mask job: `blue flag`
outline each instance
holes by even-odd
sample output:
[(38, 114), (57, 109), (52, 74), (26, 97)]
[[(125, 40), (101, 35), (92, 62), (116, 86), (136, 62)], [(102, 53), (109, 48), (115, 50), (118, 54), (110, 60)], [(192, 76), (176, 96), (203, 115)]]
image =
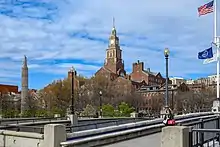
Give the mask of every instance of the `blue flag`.
[(212, 47), (209, 48), (203, 51), (198, 53), (198, 59), (206, 59), (214, 57), (213, 56), (213, 54)]

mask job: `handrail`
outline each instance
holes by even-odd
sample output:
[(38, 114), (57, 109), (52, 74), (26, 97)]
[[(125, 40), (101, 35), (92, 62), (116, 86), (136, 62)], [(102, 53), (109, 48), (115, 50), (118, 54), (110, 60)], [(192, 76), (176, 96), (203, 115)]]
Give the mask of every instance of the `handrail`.
[(26, 122), (15, 124), (9, 124), (6, 126), (14, 126), (17, 127), (15, 126), (29, 125), (29, 126), (38, 124), (42, 125), (45, 124), (60, 123), (68, 123), (71, 121), (69, 120), (51, 120), (53, 121), (49, 120), (51, 121), (41, 121), (33, 122), (29, 123), (31, 122)]
[[(211, 121), (218, 119), (217, 115), (216, 117), (211, 116), (210, 118), (210, 116), (206, 116), (208, 117), (203, 120), (201, 118), (195, 119), (193, 120), (198, 120), (194, 122), (195, 121), (192, 122), (191, 120), (193, 119), (190, 120), (184, 121), (186, 120), (181, 121), (182, 124), (180, 125), (189, 126), (190, 126), (198, 124), (202, 122), (205, 122), (203, 123)], [(179, 122), (177, 121), (177, 123), (181, 123)]]
[(220, 129), (193, 129), (190, 131), (195, 132), (209, 132), (216, 133), (220, 133)]
[[(67, 133), (67, 138), (70, 139), (76, 138), (89, 137), (97, 135), (110, 133), (114, 132), (118, 132), (131, 129), (144, 127), (147, 126), (151, 126), (155, 125), (162, 124), (163, 119), (161, 118), (157, 119), (151, 120), (137, 122), (135, 123), (123, 124), (116, 126), (111, 126), (102, 128), (94, 129), (87, 130), (70, 133)], [(178, 115), (177, 120), (184, 119), (197, 120), (204, 117), (206, 118), (208, 117), (212, 117), (214, 116), (213, 113), (206, 113), (198, 114), (198, 113), (196, 114), (187, 115), (179, 116)], [(197, 118), (192, 118), (192, 117), (196, 117)], [(212, 116), (209, 115), (213, 114), (212, 115)]]
[(37, 118), (33, 117), (31, 118), (1, 118), (0, 121), (1, 122), (16, 121), (32, 120), (38, 120), (51, 119), (49, 120), (54, 119), (58, 119), (65, 118), (66, 120), (66, 117), (35, 117)]
[[(164, 127), (164, 124), (162, 124), (162, 119), (159, 119), (155, 121), (147, 122), (145, 120), (145, 126), (143, 122), (139, 122), (139, 124), (143, 124), (138, 127), (134, 125), (138, 123), (134, 123), (132, 124), (136, 127), (132, 128), (129, 128), (129, 126), (124, 130), (117, 131), (113, 131), (108, 133), (103, 134), (99, 134), (93, 135), (86, 137), (82, 135), (80, 138), (76, 137), (72, 138), (72, 140), (69, 140), (65, 142), (63, 142), (59, 145), (65, 146), (82, 144), (88, 142), (92, 141), (101, 140), (118, 136), (122, 136), (128, 134), (130, 134), (136, 132), (143, 132), (143, 130), (147, 131), (145, 130), (159, 129), (159, 127), (161, 132), (161, 128)], [(181, 120), (180, 116), (178, 119), (179, 121), (180, 122), (184, 122), (184, 118), (188, 122), (190, 118), (191, 121), (196, 121), (202, 119), (204, 119), (204, 122), (207, 118), (210, 121), (212, 117), (213, 117), (217, 116), (210, 113), (209, 114), (211, 115), (202, 115), (204, 116), (198, 115), (188, 115), (188, 117), (184, 117), (183, 116), (182, 121)], [(67, 132), (67, 139), (68, 137), (72, 137), (74, 136), (72, 135), (77, 133), (68, 134)], [(105, 128), (103, 128), (101, 132), (102, 133), (103, 133), (104, 129), (107, 129)], [(85, 130), (84, 134), (87, 134), (88, 134), (88, 130), (87, 133)], [(124, 126), (127, 125), (129, 124), (125, 124)], [(123, 140), (123, 137), (120, 139)], [(112, 129), (115, 127), (111, 127)], [(122, 128), (123, 125), (121, 125)], [(194, 118), (191, 117), (196, 117)], [(155, 133), (154, 130), (153, 132)], [(117, 139), (119, 140), (118, 137)], [(96, 130), (98, 130), (97, 128)], [(158, 132), (157, 130), (156, 132)], [(79, 131), (78, 133), (80, 133)]]
[(157, 124), (159, 125), (151, 126), (146, 126), (141, 128), (137, 128), (128, 130), (125, 130), (120, 132), (116, 132), (108, 134), (101, 135), (97, 136), (94, 136), (89, 138), (85, 138), (78, 140), (72, 140), (64, 142), (61, 142), (61, 145), (64, 146), (70, 145), (73, 144), (80, 144), (91, 141), (99, 139), (104, 140), (102, 139), (110, 138), (115, 136), (119, 136), (119, 135), (121, 136), (127, 134), (133, 133), (139, 131), (147, 130), (151, 129), (160, 128), (164, 126), (163, 124)]

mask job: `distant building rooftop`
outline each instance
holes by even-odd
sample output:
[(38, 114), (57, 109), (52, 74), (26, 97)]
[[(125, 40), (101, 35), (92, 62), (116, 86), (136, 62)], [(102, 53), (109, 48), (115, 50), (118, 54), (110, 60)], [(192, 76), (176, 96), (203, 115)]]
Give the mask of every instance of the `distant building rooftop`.
[(2, 84), (0, 84), (0, 92), (3, 93), (10, 93), (8, 92), (13, 93), (17, 94), (18, 92), (18, 86), (14, 85)]
[(179, 77), (172, 77), (169, 79), (183, 79), (185, 78)]

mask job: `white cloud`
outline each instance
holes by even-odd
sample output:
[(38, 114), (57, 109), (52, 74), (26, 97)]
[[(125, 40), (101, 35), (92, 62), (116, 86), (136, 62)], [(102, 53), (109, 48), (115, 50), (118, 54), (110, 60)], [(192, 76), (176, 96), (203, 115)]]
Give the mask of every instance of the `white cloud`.
[[(44, 65), (43, 60), (66, 59), (73, 59), (82, 60), (99, 64), (104, 62), (105, 55), (105, 51), (112, 24), (112, 17), (116, 17), (116, 26), (120, 39), (123, 51), (123, 56), (127, 70), (131, 70), (132, 62), (139, 60), (146, 62), (146, 66), (150, 67), (154, 70), (164, 73), (164, 65), (163, 49), (168, 46), (171, 52), (170, 63), (170, 74), (173, 76), (180, 76), (187, 77), (191, 74), (206, 74), (215, 73), (215, 69), (213, 64), (204, 66), (197, 58), (198, 51), (205, 49), (209, 46), (213, 38), (213, 14), (198, 18), (197, 8), (210, 0), (202, 1), (196, 0), (192, 1), (178, 0), (168, 0), (164, 1), (158, 0), (152, 0), (148, 1), (144, 0), (137, 1), (127, 0), (107, 0), (103, 1), (97, 0), (90, 0), (72, 1), (68, 0), (58, 1), (44, 0), (44, 5), (40, 5), (36, 6), (36, 3), (42, 3), (42, 1), (31, 2), (27, 0), (28, 9), (17, 5), (12, 18), (10, 13), (4, 14), (8, 10), (16, 7), (12, 5), (5, 6), (0, 4), (2, 9), (0, 17), (1, 21), (0, 26), (0, 47), (1, 51), (0, 58), (9, 58), (13, 61), (20, 61), (25, 53), (28, 57), (30, 70), (43, 73), (46, 72), (66, 75), (66, 71), (72, 65), (68, 63), (64, 63), (57, 65)], [(93, 74), (99, 67), (98, 66), (81, 64), (74, 62), (73, 65), (82, 73), (89, 75)], [(19, 73), (21, 62), (15, 62), (14, 65), (5, 66), (6, 73), (2, 68), (0, 71), (6, 78), (10, 77), (9, 71)]]
[(93, 72), (98, 70), (100, 67), (101, 66), (90, 65), (75, 63), (74, 64), (68, 63), (64, 63), (62, 64), (55, 64), (51, 67), (50, 65), (45, 65), (33, 64), (29, 65), (30, 70), (32, 70), (34, 72), (38, 72), (54, 74), (58, 74), (65, 75), (65, 77), (72, 66), (74, 67), (78, 74), (86, 76), (90, 76)]

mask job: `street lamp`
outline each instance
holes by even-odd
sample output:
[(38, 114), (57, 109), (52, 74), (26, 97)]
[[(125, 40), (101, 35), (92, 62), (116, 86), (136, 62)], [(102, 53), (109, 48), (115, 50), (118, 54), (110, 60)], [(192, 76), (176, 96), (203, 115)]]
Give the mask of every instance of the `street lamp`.
[(168, 108), (168, 64), (169, 50), (168, 48), (165, 48), (164, 53), (165, 58), (166, 62), (166, 86), (165, 99), (165, 108)]
[(99, 94), (100, 98), (99, 103), (100, 101), (100, 117), (102, 117), (102, 91), (100, 91)]
[(75, 114), (74, 105), (74, 85), (75, 71), (74, 67), (72, 66), (70, 70), (71, 76), (71, 114)]
[(164, 53), (165, 58), (166, 62), (166, 91), (165, 95), (166, 93), (165, 98), (165, 110), (166, 112), (164, 120), (165, 125), (175, 125), (174, 115), (173, 114), (171, 109), (169, 108), (168, 103), (168, 65), (169, 49), (167, 48), (165, 48)]

